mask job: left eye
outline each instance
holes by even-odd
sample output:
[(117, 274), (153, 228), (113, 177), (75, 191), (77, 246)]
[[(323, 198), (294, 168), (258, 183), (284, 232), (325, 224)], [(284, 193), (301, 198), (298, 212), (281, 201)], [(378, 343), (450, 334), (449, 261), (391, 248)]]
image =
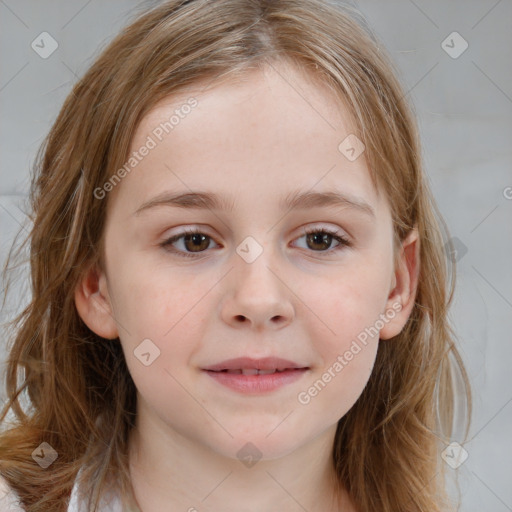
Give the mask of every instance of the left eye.
[[(184, 257), (195, 257), (195, 255), (204, 252), (208, 248), (213, 239), (209, 236), (198, 230), (188, 230), (183, 233), (174, 236), (164, 241), (161, 245), (163, 248)], [(350, 247), (351, 244), (349, 240), (337, 233), (327, 229), (320, 229), (304, 229), (304, 235), (298, 238), (297, 240), (305, 237), (308, 248), (315, 252), (330, 253), (340, 250), (345, 247)], [(182, 242), (183, 248), (178, 249), (173, 245), (177, 242)], [(333, 249), (328, 249), (334, 240), (338, 243)]]
[(329, 250), (313, 249), (316, 252), (332, 252), (337, 251), (345, 247), (350, 247), (351, 245), (348, 239), (339, 234), (327, 229), (320, 229), (317, 228), (313, 229), (304, 229), (304, 235), (306, 238), (306, 243), (310, 246), (306, 248), (312, 248), (311, 246), (321, 247), (330, 246), (333, 240), (339, 243), (334, 248)]

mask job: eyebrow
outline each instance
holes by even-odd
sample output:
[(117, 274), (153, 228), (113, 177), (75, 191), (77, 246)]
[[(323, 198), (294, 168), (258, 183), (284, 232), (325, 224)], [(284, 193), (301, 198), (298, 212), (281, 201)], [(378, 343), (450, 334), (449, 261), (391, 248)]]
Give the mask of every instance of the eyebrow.
[[(308, 209), (320, 207), (334, 207), (349, 208), (374, 218), (376, 217), (374, 208), (361, 198), (338, 192), (327, 191), (329, 192), (296, 191), (289, 194), (280, 202), (280, 207), (287, 210)], [(201, 209), (233, 211), (234, 201), (227, 198), (211, 192), (203, 192), (176, 193), (164, 192), (145, 202), (133, 214), (138, 215), (143, 212), (158, 206), (167, 206), (188, 209)]]

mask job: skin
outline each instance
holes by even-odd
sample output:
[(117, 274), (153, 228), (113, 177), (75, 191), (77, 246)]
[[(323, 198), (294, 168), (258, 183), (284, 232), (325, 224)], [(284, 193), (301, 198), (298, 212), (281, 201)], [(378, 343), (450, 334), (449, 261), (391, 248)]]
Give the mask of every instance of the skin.
[[(144, 512), (167, 510), (322, 511), (355, 510), (343, 488), (336, 497), (331, 455), (337, 421), (355, 404), (371, 374), (379, 342), (386, 342), (401, 331), (413, 307), (418, 275), (418, 239), (416, 230), (405, 240), (394, 268), (391, 212), (385, 195), (374, 190), (363, 154), (352, 163), (337, 149), (341, 141), (355, 130), (346, 109), (324, 89), (292, 68), (282, 65), (251, 72), (246, 79), (191, 90), (158, 103), (142, 120), (132, 142), (132, 151), (142, 146), (152, 131), (193, 95), (199, 103), (108, 195), (108, 211), (104, 237), (103, 265), (90, 268), (75, 292), (78, 313), (92, 330), (106, 339), (120, 339), (137, 392), (137, 424), (130, 441), (130, 467), (136, 499)], [(270, 355), (286, 358), (311, 368), (300, 380), (265, 395), (243, 395), (218, 384), (200, 368), (238, 356), (264, 357)], [(366, 345), (307, 405), (299, 402), (297, 396), (319, 379), (365, 328), (371, 326), (396, 304), (402, 307)], [(374, 217), (347, 206), (326, 206), (288, 211), (279, 207), (279, 199), (294, 191), (336, 191), (359, 197), (374, 209)], [(187, 193), (201, 190), (227, 196), (234, 210), (188, 209), (161, 204), (135, 214), (137, 209), (164, 191)], [(197, 255), (185, 258), (160, 245), (167, 239), (195, 226), (208, 236), (199, 253), (182, 238), (173, 244), (175, 250)], [(310, 241), (302, 228), (334, 229), (353, 244), (336, 251), (337, 241)], [(160, 356), (146, 367), (133, 352), (147, 337), (160, 349)], [(236, 253), (237, 246), (250, 235), (264, 251), (250, 264)], [(250, 468), (242, 464), (236, 454), (248, 441), (257, 447), (263, 458)]]

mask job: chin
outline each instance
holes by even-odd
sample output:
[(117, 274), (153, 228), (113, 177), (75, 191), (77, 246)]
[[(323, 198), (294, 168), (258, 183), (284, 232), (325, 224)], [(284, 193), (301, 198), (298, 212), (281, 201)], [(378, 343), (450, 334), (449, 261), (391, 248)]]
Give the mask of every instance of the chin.
[(228, 439), (224, 438), (219, 444), (213, 445), (210, 437), (208, 443), (211, 448), (220, 455), (227, 458), (236, 459), (250, 467), (254, 462), (268, 460), (278, 459), (286, 456), (298, 449), (302, 444), (307, 443), (307, 439), (300, 439), (294, 438), (290, 432), (284, 430), (280, 433), (275, 432), (269, 435), (269, 428), (264, 431), (252, 429), (248, 429), (243, 434), (234, 432), (231, 432), (234, 437)]

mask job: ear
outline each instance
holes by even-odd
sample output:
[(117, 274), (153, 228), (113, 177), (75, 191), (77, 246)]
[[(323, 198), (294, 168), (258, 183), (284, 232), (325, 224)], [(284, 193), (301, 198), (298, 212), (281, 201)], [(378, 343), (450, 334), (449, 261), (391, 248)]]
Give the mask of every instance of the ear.
[(402, 243), (395, 267), (392, 283), (386, 306), (386, 317), (388, 321), (380, 331), (380, 339), (384, 340), (389, 339), (399, 334), (405, 325), (410, 315), (415, 303), (420, 264), (419, 237), (416, 226), (407, 236)]
[(108, 339), (114, 339), (118, 337), (118, 330), (108, 292), (107, 280), (104, 272), (95, 264), (86, 271), (77, 285), (75, 289), (75, 304), (78, 312), (83, 321), (93, 332), (102, 337)]

